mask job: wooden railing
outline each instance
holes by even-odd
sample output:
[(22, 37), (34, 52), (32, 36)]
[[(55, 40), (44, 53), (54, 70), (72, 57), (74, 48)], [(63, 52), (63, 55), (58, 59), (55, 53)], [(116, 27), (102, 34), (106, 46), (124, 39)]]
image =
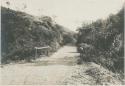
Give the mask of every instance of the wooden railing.
[(49, 54), (50, 46), (46, 46), (44, 47), (35, 47), (35, 58), (39, 57), (38, 56), (38, 50), (41, 50), (41, 53), (45, 53), (43, 54), (48, 56)]

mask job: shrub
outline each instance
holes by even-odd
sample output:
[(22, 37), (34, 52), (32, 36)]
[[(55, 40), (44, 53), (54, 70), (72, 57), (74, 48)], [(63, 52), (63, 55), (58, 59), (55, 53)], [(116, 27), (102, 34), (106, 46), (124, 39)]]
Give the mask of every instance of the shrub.
[(116, 72), (117, 71), (123, 71), (124, 67), (124, 13), (123, 8), (120, 12), (115, 15), (108, 16), (110, 17), (104, 20), (101, 20), (101, 19), (86, 25), (85, 23), (79, 30), (77, 42), (77, 45), (84, 43), (89, 44), (87, 45), (91, 45), (95, 48), (93, 49), (94, 53), (91, 53), (91, 51), (89, 51), (89, 49), (82, 47), (85, 49), (86, 53), (82, 53), (85, 55), (81, 58), (87, 57), (86, 60), (88, 61), (92, 61), (102, 65), (105, 67), (106, 67), (111, 70)]

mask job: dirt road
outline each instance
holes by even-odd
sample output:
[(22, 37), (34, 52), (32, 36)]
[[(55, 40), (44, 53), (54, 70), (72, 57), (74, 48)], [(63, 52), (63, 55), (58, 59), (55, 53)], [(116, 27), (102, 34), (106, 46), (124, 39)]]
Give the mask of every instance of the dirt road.
[[(90, 75), (86, 74), (86, 70), (87, 72), (89, 68), (90, 69), (97, 68), (102, 71), (100, 72), (104, 71), (105, 74), (107, 70), (106, 70), (98, 65), (97, 65), (93, 63), (85, 63), (81, 65), (77, 65), (77, 60), (79, 55), (80, 54), (76, 53), (76, 47), (68, 46), (64, 46), (51, 56), (49, 57), (42, 57), (39, 59), (38, 59), (32, 63), (14, 64), (5, 65), (2, 69), (1, 67), (1, 83), (4, 85), (68, 85), (84, 85), (86, 84), (91, 85), (96, 84), (97, 80), (96, 77), (94, 78)], [(119, 83), (118, 81), (115, 81), (112, 83), (116, 82), (116, 84), (120, 84)], [(101, 77), (103, 76), (99, 76)], [(103, 78), (99, 78), (101, 79)]]
[(71, 67), (76, 65), (76, 61), (77, 59), (78, 53), (76, 53), (76, 48), (74, 47), (69, 46), (65, 46), (59, 50), (51, 56), (49, 57), (42, 57), (39, 59), (38, 59), (32, 63), (19, 64), (15, 64), (7, 65), (2, 68), (1, 69), (2, 74), (1, 72), (2, 80), (2, 84), (12, 84), (10, 85), (26, 84), (30, 85), (35, 84), (44, 84), (42, 85), (49, 84), (63, 84), (63, 79), (64, 81), (69, 74), (70, 74), (73, 69), (73, 67)]

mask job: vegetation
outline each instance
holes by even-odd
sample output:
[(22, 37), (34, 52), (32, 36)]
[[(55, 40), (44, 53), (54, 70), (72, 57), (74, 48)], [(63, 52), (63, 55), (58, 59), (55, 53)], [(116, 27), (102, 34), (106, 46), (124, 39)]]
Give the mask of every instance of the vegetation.
[[(78, 47), (83, 47), (85, 50), (82, 52), (80, 53), (84, 54), (80, 57), (84, 60), (82, 61), (92, 61), (105, 67), (115, 72), (123, 72), (124, 70), (124, 9), (121, 9), (120, 12), (114, 15), (113, 14), (108, 17), (108, 18), (104, 20), (100, 19), (96, 21), (91, 23), (92, 24), (83, 24), (83, 25), (79, 30), (77, 42), (78, 49), (80, 48)], [(93, 47), (91, 48), (90, 46), (88, 51), (88, 48), (84, 48), (87, 46), (80, 46), (83, 45), (85, 44)]]
[[(68, 33), (70, 32), (66, 31), (64, 27), (55, 23), (52, 19), (51, 17), (45, 16), (40, 17), (42, 18), (32, 16), (28, 14), (21, 12), (12, 10), (8, 8), (2, 7), (1, 10), (1, 30), (2, 51), (2, 63), (9, 63), (10, 61), (25, 60), (29, 61), (30, 60), (34, 58), (35, 51), (34, 47), (50, 46), (51, 48), (50, 52), (52, 52), (56, 51), (59, 47), (65, 45), (63, 44), (67, 44), (67, 41), (65, 41), (69, 38), (70, 40), (74, 40), (75, 39), (71, 36), (74, 34)], [(72, 35), (65, 35), (67, 34), (71, 34)]]

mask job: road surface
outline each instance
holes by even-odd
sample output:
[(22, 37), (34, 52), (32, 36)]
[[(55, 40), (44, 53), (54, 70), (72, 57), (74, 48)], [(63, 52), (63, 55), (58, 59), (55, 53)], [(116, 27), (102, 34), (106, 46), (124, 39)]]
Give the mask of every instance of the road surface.
[(83, 85), (87, 84), (91, 85), (92, 84), (96, 84), (97, 79), (96, 79), (91, 76), (87, 74), (86, 75), (86, 70), (90, 69), (94, 67), (99, 67), (97, 68), (101, 69), (100, 66), (97, 65), (92, 63), (88, 63), (80, 65), (77, 64), (78, 57), (79, 55), (76, 51), (76, 47), (70, 46), (64, 46), (52, 55), (53, 56), (47, 57), (42, 57), (39, 59), (38, 59), (32, 63), (23, 63), (10, 64), (6, 65), (1, 68), (1, 84), (6, 85), (68, 85)]
[(48, 57), (42, 57), (39, 59), (38, 59), (32, 63), (17, 64), (13, 64), (7, 65), (3, 67), (1, 73), (2, 71), (2, 84), (9, 84), (13, 85), (26, 84), (30, 85), (35, 84), (44, 84), (42, 85), (49, 84), (47, 85), (54, 84), (63, 84), (63, 80), (68, 76), (73, 69), (73, 67), (71, 67), (76, 65), (76, 61), (78, 56), (78, 53), (76, 53), (76, 47), (66, 46), (64, 46), (64, 47), (60, 49), (55, 53), (52, 56)]

